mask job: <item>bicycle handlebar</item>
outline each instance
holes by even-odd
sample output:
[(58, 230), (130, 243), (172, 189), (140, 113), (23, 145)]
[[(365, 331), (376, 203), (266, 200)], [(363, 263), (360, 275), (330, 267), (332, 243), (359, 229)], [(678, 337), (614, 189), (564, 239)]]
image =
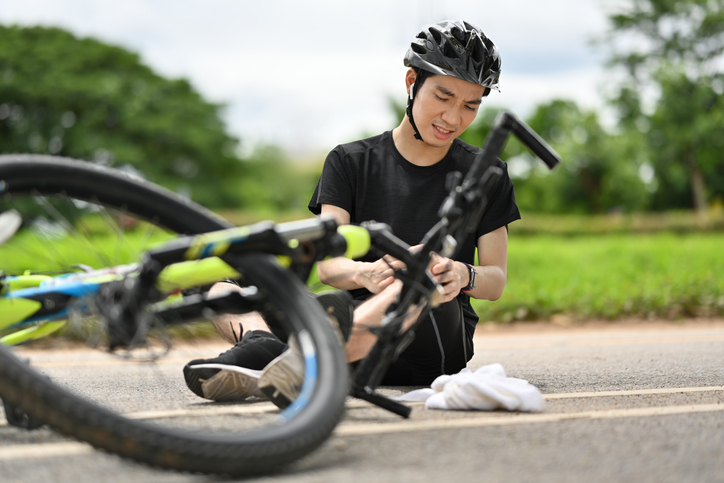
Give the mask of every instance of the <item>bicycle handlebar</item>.
[(501, 111), (497, 117), (495, 126), (501, 126), (511, 132), (526, 146), (547, 165), (550, 169), (554, 169), (560, 162), (560, 157), (539, 135), (510, 111)]

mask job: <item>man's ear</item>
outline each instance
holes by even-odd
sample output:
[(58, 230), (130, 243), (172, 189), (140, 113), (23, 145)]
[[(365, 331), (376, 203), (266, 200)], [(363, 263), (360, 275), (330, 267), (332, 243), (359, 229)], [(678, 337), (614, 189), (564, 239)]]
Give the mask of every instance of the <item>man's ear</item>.
[(417, 75), (414, 69), (410, 68), (406, 73), (405, 79), (407, 95), (410, 96), (410, 94), (411, 86), (415, 83), (417, 76)]

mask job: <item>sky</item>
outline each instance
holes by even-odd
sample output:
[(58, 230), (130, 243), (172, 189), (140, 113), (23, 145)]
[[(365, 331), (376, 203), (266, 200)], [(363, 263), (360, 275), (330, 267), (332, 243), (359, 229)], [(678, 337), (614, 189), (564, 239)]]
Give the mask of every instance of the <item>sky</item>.
[(340, 0), (269, 0), (252, 2), (243, 0), (126, 0), (117, 3), (104, 0), (1, 0), (0, 5), (0, 24), (58, 26), (82, 37), (93, 37), (138, 53), (143, 62), (162, 75), (172, 78), (185, 78), (209, 101), (225, 104), (224, 115), (230, 133), (240, 138), (246, 150), (261, 142), (281, 145), (292, 157), (298, 159), (330, 151), (335, 145), (393, 128), (395, 122), (388, 99), (405, 99), (403, 58), (410, 42), (424, 25), (445, 19), (462, 19), (480, 27), (499, 47), (502, 58), (501, 93), (492, 92), (485, 102), (488, 106), (509, 108), (524, 118), (537, 104), (557, 98), (572, 99), (585, 107), (598, 108), (604, 103), (601, 93), (605, 88), (604, 53), (590, 44), (607, 31), (606, 14), (614, 0), (475, 0), (366, 0), (362, 3)]

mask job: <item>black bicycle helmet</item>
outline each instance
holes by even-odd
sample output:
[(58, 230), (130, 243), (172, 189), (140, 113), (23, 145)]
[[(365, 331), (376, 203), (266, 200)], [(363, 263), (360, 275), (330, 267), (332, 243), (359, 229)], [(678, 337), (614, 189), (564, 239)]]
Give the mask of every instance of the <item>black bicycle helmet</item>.
[(412, 110), (415, 94), (429, 74), (448, 75), (486, 87), (483, 95), (487, 96), (491, 89), (499, 90), (499, 80), (501, 69), (501, 59), (497, 47), (480, 29), (466, 22), (460, 21), (444, 21), (424, 27), (412, 42), (404, 58), (405, 66), (415, 68), (418, 74), (416, 81), (411, 88), (406, 111), (415, 133), (415, 139), (423, 140), (413, 119)]
[(426, 27), (416, 36), (405, 56), (404, 61), (406, 67), (415, 67), (440, 75), (448, 75), (492, 89), (499, 90), (499, 80), (501, 69), (501, 59), (497, 48), (491, 40), (478, 28), (466, 22), (458, 21), (443, 21)]

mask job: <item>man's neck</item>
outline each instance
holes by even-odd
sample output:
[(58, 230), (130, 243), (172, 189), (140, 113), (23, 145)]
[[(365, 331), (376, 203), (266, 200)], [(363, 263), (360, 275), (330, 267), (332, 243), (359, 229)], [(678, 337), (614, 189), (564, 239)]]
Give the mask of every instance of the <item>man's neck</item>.
[(420, 166), (431, 166), (439, 162), (446, 156), (450, 149), (451, 143), (443, 147), (435, 147), (415, 138), (415, 133), (406, 116), (400, 125), (392, 131), (393, 141), (400, 154), (408, 161), (413, 164)]

